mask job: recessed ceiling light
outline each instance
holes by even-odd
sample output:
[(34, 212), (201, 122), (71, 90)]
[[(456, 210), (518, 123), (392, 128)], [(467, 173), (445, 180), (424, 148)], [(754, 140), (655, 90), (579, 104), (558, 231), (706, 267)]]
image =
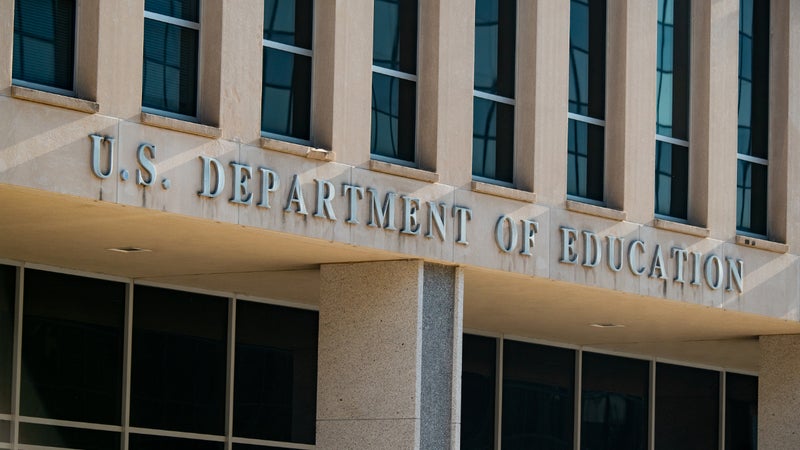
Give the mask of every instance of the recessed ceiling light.
[(593, 323), (589, 325), (597, 328), (622, 328), (626, 326), (622, 324), (606, 323)]
[(111, 248), (107, 249), (107, 250), (115, 252), (124, 253), (134, 253), (151, 252), (151, 250), (149, 249), (137, 247), (119, 247), (117, 248)]

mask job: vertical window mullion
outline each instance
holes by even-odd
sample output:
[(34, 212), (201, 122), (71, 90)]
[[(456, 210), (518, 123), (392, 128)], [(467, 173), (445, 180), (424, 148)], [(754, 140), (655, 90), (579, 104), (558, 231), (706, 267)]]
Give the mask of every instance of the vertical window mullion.
[(130, 410), (131, 386), (131, 365), (133, 322), (134, 284), (132, 280), (126, 286), (126, 294), (124, 324), (123, 332), (124, 336), (123, 341), (123, 367), (122, 390), (122, 416), (121, 450), (128, 450), (129, 446)]

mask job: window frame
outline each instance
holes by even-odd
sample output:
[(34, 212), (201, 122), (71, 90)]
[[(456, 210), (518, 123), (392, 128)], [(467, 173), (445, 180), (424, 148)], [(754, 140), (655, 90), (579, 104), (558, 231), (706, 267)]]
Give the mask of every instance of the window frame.
[[(184, 28), (188, 28), (197, 32), (197, 58), (196, 77), (197, 77), (195, 94), (195, 112), (194, 116), (187, 115), (145, 106), (142, 93), (141, 108), (142, 112), (194, 123), (201, 123), (200, 117), (200, 103), (202, 88), (202, 74), (203, 54), (202, 50), (203, 40), (201, 26), (204, 9), (203, 6), (203, 0), (198, 0), (198, 22), (194, 22), (157, 13), (146, 10), (146, 3), (144, 11), (144, 20), (152, 20)], [(142, 84), (144, 81), (144, 73), (142, 73)], [(144, 59), (141, 66), (144, 71)]]
[[(11, 85), (18, 86), (70, 97), (77, 97), (78, 71), (79, 31), (81, 26), (80, 19), (80, 15), (81, 0), (75, 0), (75, 9), (73, 19), (74, 28), (73, 33), (72, 76), (72, 88), (68, 90), (19, 79), (13, 77), (13, 59), (11, 63)], [(14, 38), (13, 23), (17, 13), (16, 5), (14, 1), (14, 16), (12, 19), (12, 60), (13, 58), (13, 44)]]
[[(309, 96), (310, 105), (309, 112), (309, 139), (303, 139), (272, 132), (264, 131), (259, 122), (259, 128), (260, 136), (292, 143), (309, 146), (313, 145), (311, 137), (314, 129), (313, 99), (314, 93), (314, 73), (315, 69), (314, 64), (314, 28), (316, 13), (316, 9), (312, 0), (311, 26), (312, 30), (311, 43), (311, 49), (308, 49), (267, 39), (263, 37), (263, 29), (262, 32), (262, 59), (261, 66), (263, 71), (263, 49), (268, 48), (306, 57), (310, 58), (311, 62), (311, 74)], [(261, 85), (262, 92), (260, 97), (263, 98), (263, 90), (264, 80), (262, 75), (260, 86)], [(261, 114), (259, 121), (263, 118), (264, 111), (261, 103)]]

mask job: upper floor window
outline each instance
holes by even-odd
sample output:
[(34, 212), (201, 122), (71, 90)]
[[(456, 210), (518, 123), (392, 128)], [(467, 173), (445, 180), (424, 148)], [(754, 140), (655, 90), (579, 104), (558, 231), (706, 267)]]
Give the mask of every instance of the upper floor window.
[(739, 33), (738, 145), (737, 194), (737, 213), (736, 220), (737, 230), (758, 235), (767, 235), (767, 190), (768, 142), (769, 68), (769, 1), (740, 0)]
[(143, 109), (148, 110), (182, 119), (195, 121), (197, 113), (198, 81), (198, 58), (200, 21), (199, 0), (145, 0), (143, 84)]
[(516, 0), (476, 0), (475, 27), (474, 107), (473, 114), (473, 149), (472, 172), (475, 177), (508, 183), (513, 183), (515, 60), (516, 26)]
[(690, 7), (689, 0), (658, 0), (657, 41), (657, 85), (655, 193), (655, 214), (675, 219), (687, 220), (689, 141), (689, 75), (690, 53)]
[(16, 0), (14, 8), (14, 31), (12, 76), (15, 84), (23, 85), (62, 94), (72, 95), (74, 91), (75, 30), (76, 4), (75, 0)]
[(265, 135), (305, 143), (310, 140), (310, 120), (311, 98), (313, 0), (265, 0), (265, 10), (263, 34), (263, 61), (261, 130)]
[(605, 86), (606, 72), (606, 0), (571, 0), (570, 5), (569, 101), (568, 124), (568, 180), (567, 193), (584, 201), (602, 203), (604, 199)]
[(416, 102), (418, 5), (417, 0), (374, 0), (374, 9), (372, 87), (371, 141), (371, 152), (373, 157), (384, 158), (394, 162), (413, 164), (416, 158)]

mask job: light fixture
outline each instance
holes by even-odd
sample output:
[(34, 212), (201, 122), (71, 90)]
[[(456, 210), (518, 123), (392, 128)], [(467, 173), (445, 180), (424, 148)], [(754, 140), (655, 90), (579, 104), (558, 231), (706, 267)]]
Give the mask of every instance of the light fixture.
[(589, 325), (597, 328), (623, 328), (626, 326), (622, 324), (608, 323), (593, 323)]
[(130, 246), (132, 247), (124, 247), (108, 248), (107, 250), (115, 252), (124, 253), (136, 253), (151, 252), (151, 250), (149, 249), (138, 247), (134, 247)]

